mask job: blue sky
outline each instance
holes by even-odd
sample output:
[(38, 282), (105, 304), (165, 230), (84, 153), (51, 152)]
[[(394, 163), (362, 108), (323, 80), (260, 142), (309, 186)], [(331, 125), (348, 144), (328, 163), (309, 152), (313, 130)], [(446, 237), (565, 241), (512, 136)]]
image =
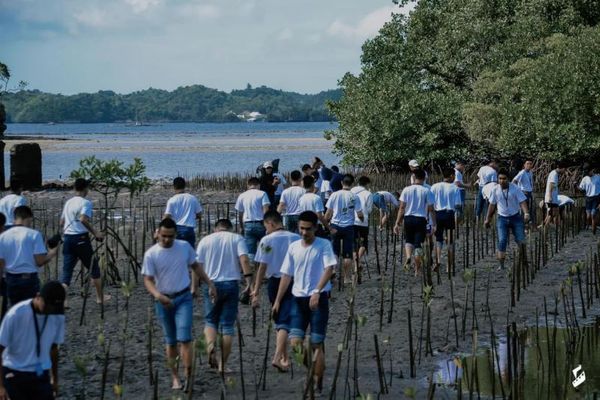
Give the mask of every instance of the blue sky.
[(172, 90), (180, 86), (199, 84), (226, 91), (243, 88), (249, 83), (254, 86), (265, 85), (280, 89), (311, 93), (337, 87), (337, 81), (347, 71), (357, 73), (360, 68), (361, 45), (367, 38), (373, 37), (393, 12), (407, 12), (386, 0), (70, 0), (0, 0), (0, 60), (11, 68), (13, 86), (20, 80), (28, 81), (31, 89), (67, 94), (108, 90), (125, 93), (151, 87)]

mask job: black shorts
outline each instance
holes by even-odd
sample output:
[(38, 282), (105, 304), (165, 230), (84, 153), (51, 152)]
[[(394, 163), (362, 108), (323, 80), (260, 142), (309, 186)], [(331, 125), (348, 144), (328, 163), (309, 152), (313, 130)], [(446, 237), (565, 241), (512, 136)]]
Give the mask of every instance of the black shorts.
[(559, 205), (555, 203), (546, 203), (546, 206), (548, 209), (557, 208), (559, 207)]
[(405, 243), (410, 244), (416, 248), (421, 248), (426, 236), (427, 232), (427, 219), (423, 217), (409, 216), (404, 216), (404, 227)]
[(354, 225), (354, 236), (357, 244), (356, 247), (357, 249), (361, 247), (364, 247), (368, 252), (368, 245), (369, 227), (367, 226), (362, 226)]
[(455, 212), (452, 210), (441, 210), (436, 212), (436, 230), (435, 234), (437, 242), (444, 242), (444, 232), (448, 230), (455, 230)]

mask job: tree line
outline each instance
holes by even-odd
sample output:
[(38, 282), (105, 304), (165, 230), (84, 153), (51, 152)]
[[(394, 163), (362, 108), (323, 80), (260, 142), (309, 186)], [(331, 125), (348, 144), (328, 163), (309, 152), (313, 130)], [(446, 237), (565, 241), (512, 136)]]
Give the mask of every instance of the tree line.
[(324, 91), (317, 94), (302, 94), (273, 89), (264, 86), (253, 88), (249, 85), (244, 90), (234, 90), (228, 93), (200, 85), (191, 85), (169, 91), (152, 88), (127, 94), (119, 94), (112, 91), (100, 91), (96, 93), (83, 93), (72, 95), (53, 94), (34, 90), (23, 90), (13, 93), (6, 93), (2, 98), (6, 111), (7, 122), (18, 123), (76, 122), (89, 123), (123, 122), (128, 121), (153, 122), (235, 122), (240, 120), (237, 115), (247, 112), (257, 111), (264, 115), (264, 120), (272, 122), (331, 121), (332, 117), (325, 106), (326, 100), (339, 100), (341, 93), (340, 89)]
[[(343, 97), (328, 104), (339, 125), (338, 129), (327, 133), (335, 142), (335, 150), (347, 164), (366, 166), (381, 170), (392, 169), (414, 158), (430, 163), (446, 163), (455, 159), (476, 160), (486, 157), (510, 158), (530, 156), (543, 160), (563, 159), (575, 163), (600, 158), (600, 4), (599, 0), (420, 0), (409, 17), (397, 14), (380, 31), (376, 37), (364, 43), (361, 58), (362, 70), (356, 75), (348, 73), (340, 80)], [(394, 2), (404, 5), (408, 0)]]

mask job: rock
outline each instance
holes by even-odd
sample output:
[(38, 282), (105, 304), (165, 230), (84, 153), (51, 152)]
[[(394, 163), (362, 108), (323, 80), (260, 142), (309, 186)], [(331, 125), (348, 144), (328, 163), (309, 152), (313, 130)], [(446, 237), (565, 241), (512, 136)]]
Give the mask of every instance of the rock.
[(40, 145), (36, 143), (23, 143), (12, 146), (10, 153), (10, 175), (11, 179), (18, 179), (22, 184), (24, 190), (33, 190), (41, 188), (42, 184), (42, 157)]

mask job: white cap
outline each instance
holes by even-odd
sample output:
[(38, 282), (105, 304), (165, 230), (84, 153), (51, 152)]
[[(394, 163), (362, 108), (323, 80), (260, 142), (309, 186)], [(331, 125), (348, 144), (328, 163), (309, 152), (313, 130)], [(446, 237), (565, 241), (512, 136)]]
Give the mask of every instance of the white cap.
[(415, 168), (419, 167), (419, 165), (418, 161), (413, 159), (414, 160), (410, 160), (408, 164), (410, 168), (411, 167)]
[(266, 161), (265, 163), (264, 161), (263, 168), (267, 169), (265, 168), (273, 168), (273, 166), (272, 162), (268, 161)]

